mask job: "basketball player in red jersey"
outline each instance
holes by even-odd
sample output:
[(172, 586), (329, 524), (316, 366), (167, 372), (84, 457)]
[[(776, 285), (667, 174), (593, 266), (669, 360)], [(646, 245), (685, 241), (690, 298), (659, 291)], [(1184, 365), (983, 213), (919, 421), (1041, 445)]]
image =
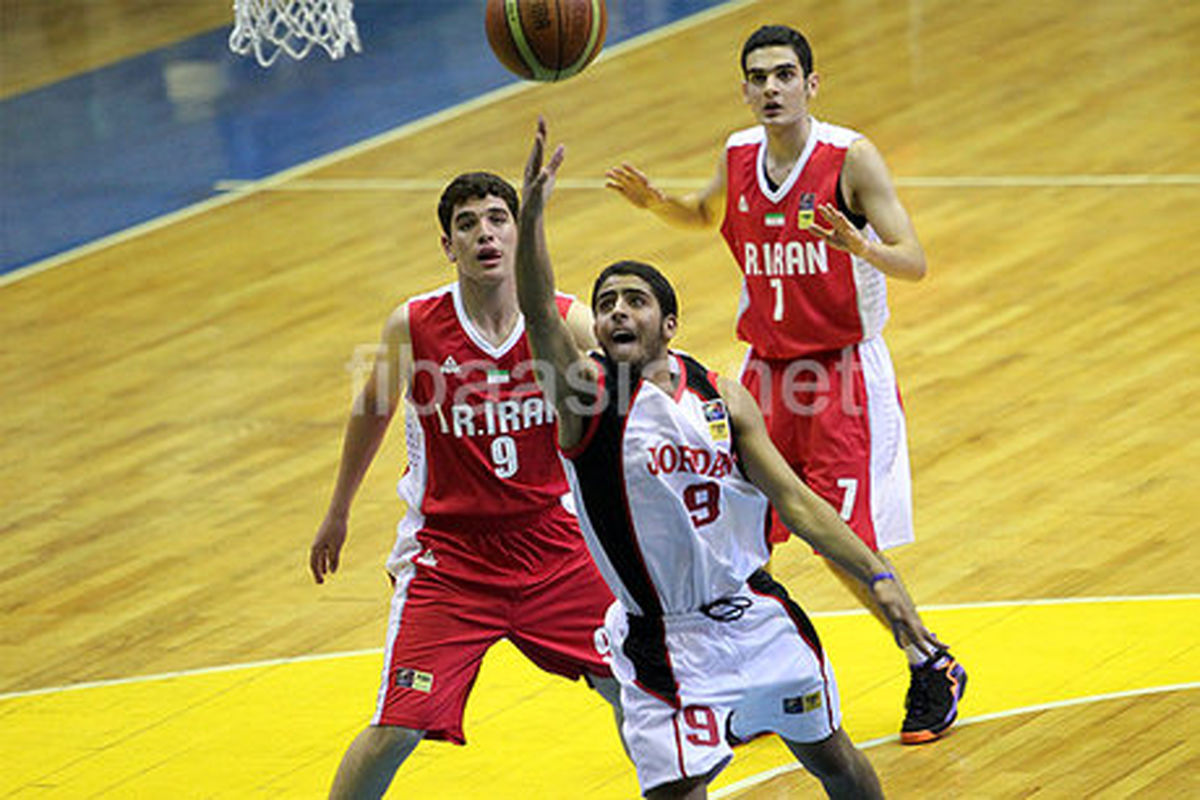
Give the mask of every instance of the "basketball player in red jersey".
[[(798, 31), (776, 24), (755, 30), (742, 47), (743, 95), (759, 125), (730, 135), (712, 181), (698, 192), (677, 198), (661, 191), (629, 163), (608, 171), (608, 185), (634, 204), (678, 226), (719, 227), (744, 276), (736, 331), (750, 345), (741, 379), (762, 406), (771, 438), (803, 480), (835, 508), (865, 543), (876, 552), (913, 541), (910, 478), (904, 418), (891, 360), (881, 334), (887, 315), (885, 277), (919, 281), (926, 272), (925, 256), (908, 214), (897, 197), (887, 168), (875, 145), (857, 132), (814, 119), (808, 111), (820, 85), (809, 44)], [(953, 723), (966, 682), (965, 670), (945, 651), (928, 652), (911, 643), (904, 648), (912, 671), (900, 741), (914, 745), (939, 738)], [(884, 622), (862, 585), (828, 558), (827, 567)], [(777, 531), (771, 540), (784, 541), (787, 532)]]
[[(444, 251), (457, 270), (457, 282), (403, 302), (388, 318), (377, 360), (348, 423), (337, 480), (329, 508), (310, 549), (310, 567), (317, 584), (336, 571), (346, 533), (350, 505), (394, 414), (404, 385), (408, 465), (398, 489), (407, 506), (387, 568), (394, 583), (381, 689), (372, 723), (351, 743), (335, 776), (331, 798), (382, 798), (395, 773), (423, 737), (465, 744), (462, 722), (465, 703), (487, 648), (505, 636), (541, 669), (574, 679), (584, 676), (619, 713), (617, 685), (596, 647), (596, 633), (613, 598), (593, 563), (580, 532), (556, 446), (556, 413), (538, 388), (516, 295), (515, 274), (517, 194), (510, 184), (490, 173), (467, 173), (448, 184), (438, 205)], [(591, 310), (564, 295), (556, 296), (557, 309), (583, 349), (594, 345)]]

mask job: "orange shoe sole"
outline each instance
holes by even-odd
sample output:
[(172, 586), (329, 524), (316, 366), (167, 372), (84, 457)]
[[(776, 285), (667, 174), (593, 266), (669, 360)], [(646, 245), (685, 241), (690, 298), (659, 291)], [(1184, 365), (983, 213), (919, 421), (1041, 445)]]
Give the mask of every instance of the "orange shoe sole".
[(913, 732), (902, 732), (900, 735), (900, 743), (907, 745), (925, 744), (941, 738), (945, 733), (935, 733), (928, 731), (917, 731)]

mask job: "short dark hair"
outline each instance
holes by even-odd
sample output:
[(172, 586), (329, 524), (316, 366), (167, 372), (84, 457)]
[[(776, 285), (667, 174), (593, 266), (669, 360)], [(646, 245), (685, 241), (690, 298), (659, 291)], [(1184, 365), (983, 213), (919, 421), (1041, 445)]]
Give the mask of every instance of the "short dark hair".
[(640, 278), (648, 284), (659, 305), (664, 317), (678, 314), (678, 305), (675, 292), (668, 279), (656, 268), (646, 263), (632, 260), (622, 260), (609, 265), (598, 276), (593, 286), (591, 303), (593, 311), (596, 307), (597, 295), (604, 282), (614, 275), (632, 275)]
[(804, 75), (812, 74), (814, 63), (812, 51), (807, 39), (798, 31), (783, 25), (765, 25), (754, 31), (746, 41), (741, 52), (741, 66), (744, 76), (746, 72), (748, 55), (753, 51), (768, 46), (790, 46), (796, 54)]
[(499, 176), (488, 172), (469, 172), (461, 174), (452, 180), (443, 191), (439, 201), (437, 211), (443, 232), (448, 236), (455, 208), (464, 201), (470, 199), (481, 199), (490, 195), (501, 198), (506, 204), (515, 219), (518, 214), (519, 202), (517, 192), (511, 184)]

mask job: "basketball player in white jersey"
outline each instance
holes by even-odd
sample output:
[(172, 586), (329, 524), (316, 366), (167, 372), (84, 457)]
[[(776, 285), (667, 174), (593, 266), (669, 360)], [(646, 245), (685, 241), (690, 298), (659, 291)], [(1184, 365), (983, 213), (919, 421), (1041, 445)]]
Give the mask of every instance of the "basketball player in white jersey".
[(789, 467), (772, 444), (754, 399), (742, 385), (711, 373), (690, 357), (667, 349), (677, 325), (675, 292), (652, 266), (624, 260), (606, 268), (595, 281), (592, 302), (601, 354), (586, 355), (555, 306), (554, 278), (543, 227), (544, 204), (564, 154), (560, 146), (543, 168), (546, 127), (541, 119), (525, 175), (517, 257), (518, 295), (543, 387), (559, 411), (558, 434), (588, 547), (617, 598), (606, 624), (625, 717), (623, 733), (644, 794), (650, 798), (704, 798), (708, 784), (732, 758), (731, 742), (776, 732), (832, 797), (883, 797), (875, 771), (842, 730), (836, 681), (816, 633), (802, 611), (767, 573), (769, 501), (790, 528), (861, 583), (900, 640), (938, 649), (940, 642), (925, 628), (892, 572)]
[[(796, 30), (779, 25), (762, 27), (750, 36), (742, 49), (743, 95), (759, 125), (730, 135), (712, 181), (697, 193), (678, 198), (662, 192), (629, 163), (608, 172), (608, 185), (634, 204), (677, 226), (719, 227), (744, 277), (737, 324), (738, 337), (750, 345), (741, 378), (763, 410), (771, 438), (797, 474), (832, 506), (875, 553), (913, 541), (910, 475), (904, 415), (890, 357), (881, 333), (887, 318), (886, 277), (919, 281), (926, 272), (926, 259), (910, 218), (896, 194), (888, 170), (874, 144), (857, 132), (812, 118), (808, 109), (820, 86), (808, 41)], [(926, 652), (911, 644), (906, 649), (911, 677), (900, 741), (913, 745), (938, 739), (955, 720), (967, 673), (946, 651)], [(828, 568), (885, 623), (861, 584), (829, 558)], [(775, 530), (771, 541), (784, 541), (787, 531)]]
[[(529, 374), (531, 355), (515, 293), (517, 192), (505, 180), (488, 173), (466, 173), (448, 184), (439, 203), (443, 250), (456, 269), (457, 281), (402, 303), (387, 320), (377, 362), (349, 419), (335, 491), (311, 548), (309, 565), (318, 584), (337, 569), (351, 502), (385, 434), (404, 388), (408, 465), (398, 489), (407, 506), (387, 568), (394, 583), (383, 673), (373, 720), (348, 748), (334, 779), (331, 798), (377, 798), (383, 795), (400, 765), (424, 737), (464, 744), (463, 710), (486, 649), (505, 636), (541, 669), (573, 679), (583, 676), (611, 703), (617, 704), (617, 686), (596, 644), (612, 595), (591, 560), (574, 514), (567, 510), (568, 486), (557, 451), (554, 410)], [(593, 344), (590, 310), (563, 294), (553, 300), (564, 325), (582, 348)]]

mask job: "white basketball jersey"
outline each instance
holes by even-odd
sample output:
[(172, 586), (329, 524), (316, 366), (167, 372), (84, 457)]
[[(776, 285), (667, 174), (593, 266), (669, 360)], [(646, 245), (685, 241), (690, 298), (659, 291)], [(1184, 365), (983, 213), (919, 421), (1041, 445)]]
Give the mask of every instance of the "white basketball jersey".
[[(716, 376), (690, 357), (673, 351), (671, 356), (682, 380), (674, 397), (649, 382), (621, 380), (622, 366), (602, 359), (601, 402), (579, 445), (567, 452), (567, 472), (576, 500), (582, 528), (596, 562), (615, 595), (630, 613), (654, 617), (695, 611), (742, 590), (745, 580), (769, 558), (767, 539), (769, 506), (765, 496), (742, 475), (734, 450), (731, 420), (715, 385)], [(627, 415), (619, 415), (622, 384), (632, 396)]]

